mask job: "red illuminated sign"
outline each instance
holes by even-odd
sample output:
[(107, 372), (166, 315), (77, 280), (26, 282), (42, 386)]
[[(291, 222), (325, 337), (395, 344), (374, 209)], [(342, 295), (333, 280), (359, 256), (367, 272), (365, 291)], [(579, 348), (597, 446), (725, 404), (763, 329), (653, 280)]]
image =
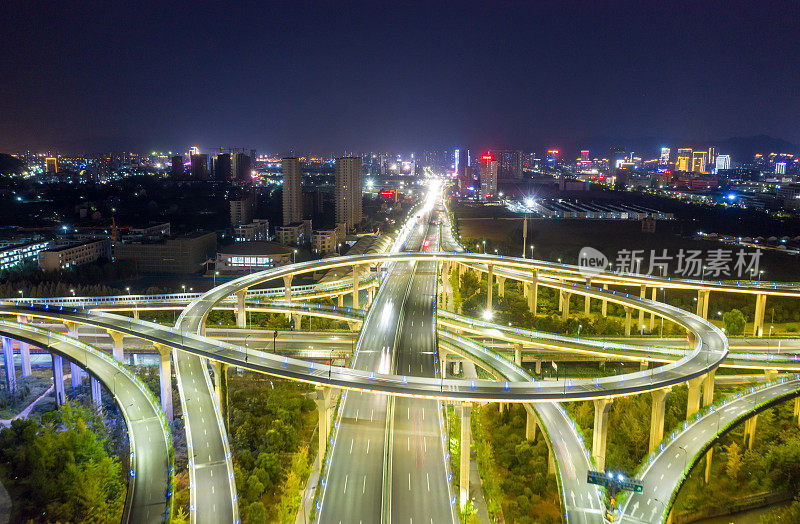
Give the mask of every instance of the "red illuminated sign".
[(483, 158), (481, 159), (490, 161), (494, 158), (490, 155), (485, 155), (481, 157)]

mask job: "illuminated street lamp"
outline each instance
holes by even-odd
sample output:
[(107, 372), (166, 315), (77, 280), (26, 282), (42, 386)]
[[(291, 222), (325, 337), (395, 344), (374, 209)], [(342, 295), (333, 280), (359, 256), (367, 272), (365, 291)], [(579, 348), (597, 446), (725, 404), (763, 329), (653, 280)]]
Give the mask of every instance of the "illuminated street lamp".
[(487, 309), (483, 312), (482, 316), (484, 320), (488, 321), (492, 319), (493, 315), (492, 311), (488, 309)]

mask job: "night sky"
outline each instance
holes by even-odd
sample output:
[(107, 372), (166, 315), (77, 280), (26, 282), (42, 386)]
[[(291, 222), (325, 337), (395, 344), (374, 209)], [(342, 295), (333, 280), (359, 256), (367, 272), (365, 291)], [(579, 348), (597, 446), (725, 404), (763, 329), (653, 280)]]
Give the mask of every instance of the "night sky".
[(764, 133), (800, 144), (799, 2), (481, 2), (318, 2), (255, 3), (150, 2), (5, 2), (0, 7), (0, 151), (52, 147), (70, 150), (207, 148), (238, 146), (266, 151), (414, 150), (451, 146), (543, 148), (564, 141), (576, 142), (594, 137), (666, 137), (707, 140)]

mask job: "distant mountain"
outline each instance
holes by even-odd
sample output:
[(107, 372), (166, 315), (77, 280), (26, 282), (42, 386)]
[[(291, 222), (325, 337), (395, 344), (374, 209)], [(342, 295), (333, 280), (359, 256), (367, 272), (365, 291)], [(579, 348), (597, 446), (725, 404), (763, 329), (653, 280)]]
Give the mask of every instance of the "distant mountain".
[(21, 173), (24, 169), (23, 163), (18, 159), (10, 155), (4, 153), (0, 153), (0, 174), (5, 175)]

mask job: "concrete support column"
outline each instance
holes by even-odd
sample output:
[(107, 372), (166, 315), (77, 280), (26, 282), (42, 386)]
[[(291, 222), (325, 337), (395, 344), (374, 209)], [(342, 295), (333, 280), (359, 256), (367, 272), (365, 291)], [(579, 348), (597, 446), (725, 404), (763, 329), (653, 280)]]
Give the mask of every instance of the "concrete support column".
[(493, 292), (494, 268), (492, 264), (488, 264), (487, 283), (487, 298), (486, 309), (491, 312), (493, 303)]
[(442, 352), (441, 354), (440, 352), (440, 369), (441, 377), (443, 378), (447, 378), (447, 365), (448, 363), (446, 354)]
[[(318, 456), (320, 461), (322, 461), (324, 456), (330, 439), (331, 407), (331, 388), (316, 388), (314, 399), (317, 407), (318, 415)], [(322, 465), (321, 462), (317, 465), (321, 469)]]
[(716, 368), (705, 375), (703, 383), (703, 406), (708, 406), (713, 404), (714, 390), (715, 382), (715, 378)]
[(227, 378), (228, 364), (217, 361), (213, 361), (214, 379), (214, 389), (220, 408), (222, 416), (226, 429), (228, 428), (228, 382)]
[(648, 369), (648, 365), (649, 365), (648, 361), (644, 360), (643, 359), (640, 363), (640, 371), (644, 371)]
[(500, 297), (504, 297), (504, 287), (506, 278), (501, 276), (497, 276), (496, 278), (498, 283), (498, 296)]
[(154, 345), (159, 354), (160, 399), (163, 413), (164, 412), (168, 422), (173, 422), (172, 388), (171, 380), (172, 376), (171, 367), (171, 351), (169, 347), (155, 342)]
[(236, 301), (235, 308), (235, 312), (236, 322), (237, 328), (246, 328), (246, 312), (245, 301), (247, 289), (243, 289), (235, 293)]
[(124, 358), (124, 347), (123, 343), (124, 333), (112, 330), (107, 330), (108, 334), (112, 340), (112, 354), (115, 361), (123, 362)]
[(702, 318), (707, 320), (708, 313), (710, 290), (706, 289), (699, 289), (698, 292), (696, 314)]
[(369, 288), (368, 286), (368, 304), (370, 304), (373, 302), (375, 293), (375, 288), (374, 286), (370, 286)]
[(102, 407), (102, 403), (101, 386), (100, 382), (92, 376), (90, 381), (91, 387), (91, 397), (93, 405), (98, 408)]
[(659, 444), (663, 440), (665, 407), (667, 397), (671, 390), (670, 388), (651, 391), (652, 397), (651, 420), (649, 450), (651, 453)]
[(288, 302), (292, 300), (292, 291), (291, 284), (292, 286), (293, 275), (283, 275), (284, 289), (284, 299)]
[(461, 407), (461, 430), (460, 435), (461, 439), (460, 460), (459, 499), (460, 507), (463, 511), (469, 499), (470, 448), (471, 428), (470, 429), (471, 414), (471, 403), (463, 403)]
[(607, 317), (607, 305), (608, 303), (606, 299), (603, 299), (601, 303), (601, 313), (603, 317)]
[(344, 294), (339, 294), (337, 297), (338, 301), (338, 305), (339, 307), (343, 307), (344, 305)]
[(541, 370), (542, 360), (540, 359), (536, 359), (535, 364), (535, 370), (536, 374), (541, 375)]
[(687, 383), (688, 389), (687, 412), (687, 419), (689, 419), (699, 411), (700, 397), (700, 387), (705, 377), (701, 376), (690, 379)]
[(63, 364), (63, 359), (60, 355), (52, 354), (52, 360), (54, 388), (56, 403), (57, 406), (61, 406), (66, 400), (64, 383)]
[(514, 343), (514, 361), (517, 366), (521, 367), (522, 365), (522, 344), (518, 343)]
[[(638, 330), (642, 331), (641, 330), (644, 325), (644, 319), (645, 311), (640, 308), (639, 311)], [(640, 285), (640, 298), (646, 298), (646, 292), (647, 290), (646, 285)]]
[(7, 390), (10, 392), (16, 392), (17, 386), (14, 360), (13, 343), (13, 339), (6, 337), (2, 337), (2, 343), (5, 371), (5, 375)]
[(555, 475), (556, 471), (555, 464), (555, 458), (552, 446), (548, 442), (548, 474)]
[(538, 306), (538, 271), (534, 270), (532, 273), (532, 282), (531, 287), (528, 294), (528, 303), (530, 312), (535, 316), (537, 312)]
[(562, 308), (562, 320), (566, 322), (569, 318), (571, 293), (564, 290), (560, 290), (560, 295), (563, 301)]
[(360, 307), (359, 304), (359, 267), (354, 265), (352, 276), (352, 307), (356, 309)]
[(709, 483), (712, 464), (713, 451), (713, 447), (710, 447), (707, 452), (705, 457), (706, 461), (705, 468), (704, 480), (707, 485)]
[(527, 416), (526, 417), (526, 440), (531, 441), (535, 441), (536, 437), (537, 422), (535, 417), (532, 412), (526, 409)]
[(767, 295), (763, 293), (756, 294), (756, 304), (754, 318), (754, 327), (753, 336), (758, 337), (763, 337), (763, 328), (766, 305), (766, 301)]
[[(31, 375), (30, 348), (30, 344), (20, 341), (19, 345), (20, 349), (21, 362), (22, 368), (22, 377), (26, 377)], [(22, 324), (27, 323), (29, 317), (22, 315), (17, 315), (17, 322)]]
[[(655, 322), (655, 313), (651, 311), (649, 321), (649, 333), (653, 333)], [(657, 298), (657, 294), (658, 288), (653, 287), (652, 290), (651, 300), (655, 302)]]
[(745, 421), (745, 433), (744, 438), (748, 449), (752, 450), (755, 437), (756, 425), (757, 425), (758, 413)]
[(607, 437), (608, 413), (612, 402), (611, 398), (594, 399), (595, 412), (593, 436), (592, 456), (599, 471), (603, 471), (605, 464), (606, 441)]
[(794, 410), (793, 414), (796, 419), (797, 417), (798, 423), (798, 427), (800, 427), (800, 397), (796, 397), (794, 400)]
[(585, 295), (584, 298), (584, 315), (588, 316), (590, 315), (591, 305), (591, 298), (589, 295)]
[(625, 336), (631, 336), (632, 312), (632, 308), (627, 306), (624, 307), (625, 313)]
[(82, 385), (82, 375), (83, 371), (81, 369), (76, 363), (70, 362), (71, 383), (73, 392), (79, 389)]

